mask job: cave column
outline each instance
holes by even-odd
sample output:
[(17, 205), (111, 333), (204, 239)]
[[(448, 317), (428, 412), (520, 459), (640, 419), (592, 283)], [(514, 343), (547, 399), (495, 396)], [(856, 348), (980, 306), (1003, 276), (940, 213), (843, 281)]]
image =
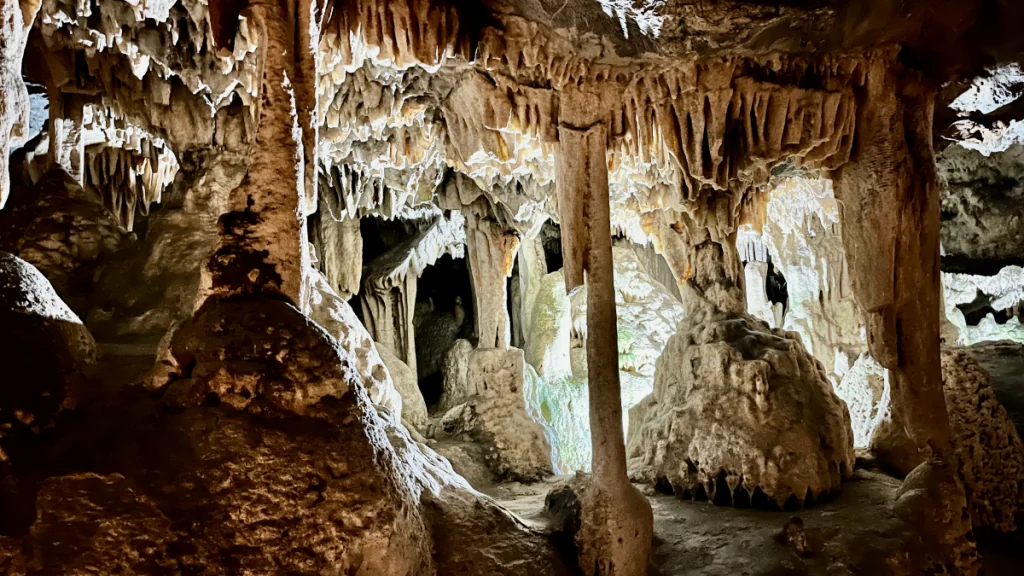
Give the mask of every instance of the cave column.
[[(658, 211), (645, 216), (644, 226), (652, 236), (656, 251), (664, 256), (677, 282), (687, 310), (691, 312), (709, 304), (721, 311), (740, 313), (746, 312), (746, 296), (744, 288), (745, 273), (735, 243), (735, 227), (731, 226), (731, 231), (724, 232), (717, 227), (696, 222), (687, 215), (668, 211)], [(713, 200), (707, 211), (716, 215), (718, 221), (727, 222), (729, 216), (717, 213), (716, 207), (718, 203)]]
[(595, 94), (570, 89), (562, 94), (556, 163), (556, 182), (561, 223), (565, 281), (568, 293), (587, 283), (587, 346), (589, 405), (592, 448), (592, 477), (581, 499), (582, 528), (577, 537), (581, 565), (587, 574), (641, 575), (645, 573), (653, 530), (653, 518), (649, 503), (629, 482), (626, 470), (618, 360), (617, 323), (615, 300), (607, 162), (607, 129), (601, 114), (603, 99)]
[[(918, 78), (900, 80), (889, 63), (877, 60), (869, 71), (865, 93), (859, 98), (857, 121), (858, 134), (850, 162), (834, 174), (836, 195), (844, 210), (842, 233), (856, 298), (866, 314), (870, 354), (893, 373), (892, 413), (922, 453), (920, 457), (949, 455), (950, 425), (942, 387), (940, 360), (939, 316), (942, 310), (939, 259), (939, 190), (932, 144), (933, 92)], [(907, 473), (915, 462), (886, 462)]]
[[(255, 139), (250, 152), (251, 163), (241, 185), (230, 194), (228, 212), (219, 217), (220, 236), (218, 249), (205, 266), (202, 290), (197, 305), (211, 295), (227, 295), (239, 293), (283, 295), (296, 304), (303, 302), (306, 285), (305, 274), (310, 266), (305, 218), (315, 207), (316, 190), (315, 167), (316, 129), (311, 119), (316, 117), (314, 38), (318, 38), (309, 0), (251, 0), (244, 14), (259, 35), (260, 95), (254, 99)], [(218, 1), (220, 11), (230, 9), (230, 5)]]
[(476, 214), (471, 209), (466, 211), (466, 244), (474, 298), (474, 311), (479, 348), (492, 348), (507, 349), (510, 344), (510, 323), (507, 293), (507, 279), (511, 274), (520, 240), (516, 233), (506, 230), (496, 222)]

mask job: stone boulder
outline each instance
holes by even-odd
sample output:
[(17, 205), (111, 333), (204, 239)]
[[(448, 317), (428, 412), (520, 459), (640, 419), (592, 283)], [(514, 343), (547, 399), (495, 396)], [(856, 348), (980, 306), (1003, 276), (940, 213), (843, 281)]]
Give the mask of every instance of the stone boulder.
[(36, 433), (53, 425), (55, 417), (64, 410), (73, 408), (86, 383), (86, 371), (96, 359), (96, 347), (92, 336), (79, 319), (58, 296), (50, 282), (31, 264), (13, 255), (0, 252), (0, 360), (4, 373), (0, 381), (0, 461), (4, 460), (4, 446), (23, 430)]
[(752, 504), (756, 506), (798, 507), (837, 491), (842, 480), (854, 472), (853, 437), (847, 406), (835, 395), (821, 365), (805, 350), (797, 334), (770, 329), (767, 324), (746, 314), (728, 313), (710, 307), (698, 308), (682, 322), (676, 335), (671, 338), (657, 364), (654, 392), (632, 411), (628, 452), (630, 476), (648, 482), (669, 485), (679, 497), (708, 498), (719, 504)]

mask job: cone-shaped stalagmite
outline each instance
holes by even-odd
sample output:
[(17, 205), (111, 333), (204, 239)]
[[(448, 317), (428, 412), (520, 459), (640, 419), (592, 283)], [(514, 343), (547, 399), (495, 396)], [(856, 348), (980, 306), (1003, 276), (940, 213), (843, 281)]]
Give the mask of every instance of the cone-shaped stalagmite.
[[(596, 96), (568, 92), (563, 102), (562, 123), (559, 127), (556, 182), (561, 220), (566, 289), (571, 292), (582, 285), (586, 272), (587, 294), (587, 347), (592, 455), (592, 476), (581, 497), (581, 527), (576, 536), (580, 565), (586, 574), (637, 576), (645, 573), (653, 535), (653, 517), (649, 503), (630, 483), (626, 474), (625, 450), (623, 438), (614, 282), (611, 240), (609, 196), (606, 154), (608, 137), (606, 127), (593, 112), (601, 109)], [(596, 122), (578, 122), (581, 116)]]

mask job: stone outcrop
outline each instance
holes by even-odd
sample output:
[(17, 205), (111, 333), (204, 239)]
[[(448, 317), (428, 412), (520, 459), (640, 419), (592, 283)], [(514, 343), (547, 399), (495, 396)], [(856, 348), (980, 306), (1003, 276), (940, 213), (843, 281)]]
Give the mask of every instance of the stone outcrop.
[(634, 430), (629, 440), (630, 472), (636, 478), (669, 485), (678, 497), (707, 498), (719, 504), (752, 504), (758, 506), (799, 507), (835, 492), (854, 469), (853, 440), (847, 408), (835, 395), (820, 363), (808, 354), (795, 334), (769, 329), (767, 325), (743, 314), (725, 313), (710, 308), (686, 318), (658, 361), (654, 392), (631, 412)]

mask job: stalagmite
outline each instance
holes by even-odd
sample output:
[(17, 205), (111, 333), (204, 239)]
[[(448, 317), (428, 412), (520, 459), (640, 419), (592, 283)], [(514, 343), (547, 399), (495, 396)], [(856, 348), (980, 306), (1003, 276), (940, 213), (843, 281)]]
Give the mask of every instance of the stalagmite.
[(466, 213), (466, 245), (472, 279), (477, 334), (480, 348), (493, 348), (506, 349), (510, 344), (510, 321), (507, 300), (507, 277), (511, 275), (519, 245), (519, 236), (512, 231), (505, 230), (497, 223), (485, 217), (475, 214), (472, 208)]
[(561, 220), (565, 281), (567, 292), (583, 286), (585, 271), (587, 283), (587, 350), (592, 451), (592, 477), (580, 497), (582, 522), (576, 540), (581, 566), (588, 575), (609, 575), (638, 576), (645, 573), (653, 534), (653, 519), (650, 505), (627, 479), (618, 365), (618, 353), (606, 154), (608, 134), (601, 113), (600, 99), (594, 94), (570, 91), (564, 95), (558, 145), (556, 182)]

